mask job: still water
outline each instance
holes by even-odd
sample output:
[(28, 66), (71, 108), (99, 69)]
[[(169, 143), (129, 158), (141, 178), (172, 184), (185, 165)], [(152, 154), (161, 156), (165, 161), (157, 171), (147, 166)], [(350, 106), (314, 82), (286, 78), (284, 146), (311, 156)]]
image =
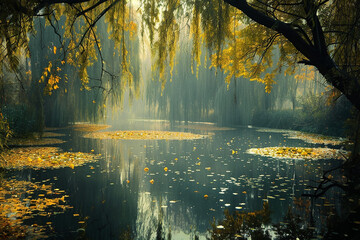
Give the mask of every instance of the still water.
[[(310, 144), (299, 140), (285, 138), (281, 133), (271, 132), (259, 132), (256, 128), (238, 127), (231, 129), (212, 131), (181, 128), (177, 126), (171, 126), (166, 122), (132, 121), (124, 125), (114, 126), (111, 130), (159, 130), (186, 131), (209, 135), (207, 138), (195, 140), (104, 140), (82, 138), (81, 133), (68, 130), (61, 130), (68, 135), (62, 138), (68, 142), (59, 146), (66, 151), (92, 152), (101, 155), (99, 161), (79, 167), (53, 170), (30, 170), (12, 173), (17, 177), (39, 182), (47, 180), (56, 188), (63, 189), (68, 196), (67, 203), (74, 208), (49, 218), (39, 218), (35, 219), (40, 225), (51, 220), (53, 229), (49, 236), (54, 239), (74, 239), (85, 230), (85, 234), (88, 239), (118, 239), (126, 232), (134, 232), (137, 239), (155, 239), (160, 221), (165, 236), (170, 232), (173, 239), (194, 239), (195, 234), (204, 240), (213, 220), (222, 219), (225, 207), (231, 211), (252, 211), (261, 209), (264, 201), (268, 201), (272, 213), (271, 218), (273, 222), (280, 222), (293, 202), (294, 197), (300, 197), (302, 193), (310, 192), (309, 186), (319, 179), (323, 169), (328, 169), (338, 165), (339, 161), (329, 160), (310, 161), (277, 159), (247, 154), (246, 149), (257, 147), (291, 146), (298, 147), (321, 147), (321, 145)], [(319, 223), (321, 217), (320, 210), (313, 209), (315, 218)], [(334, 198), (338, 192), (329, 191), (328, 198)], [(147, 173), (143, 168), (148, 168)], [(79, 225), (79, 221), (85, 221)]]

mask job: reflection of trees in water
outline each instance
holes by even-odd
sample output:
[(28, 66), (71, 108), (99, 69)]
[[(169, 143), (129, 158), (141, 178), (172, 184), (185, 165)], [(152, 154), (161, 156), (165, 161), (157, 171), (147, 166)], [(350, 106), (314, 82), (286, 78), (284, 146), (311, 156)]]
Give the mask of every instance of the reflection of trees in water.
[(360, 239), (360, 194), (358, 190), (354, 189), (345, 193), (342, 199), (342, 206), (341, 211), (333, 211), (334, 214), (328, 215), (326, 224), (328, 231), (324, 235), (324, 239)]
[(92, 176), (88, 178), (78, 177), (75, 176), (72, 182), (75, 188), (73, 196), (80, 196), (74, 200), (75, 202), (74, 206), (79, 212), (81, 216), (89, 216), (86, 227), (86, 236), (92, 239), (117, 239), (130, 236), (135, 229), (137, 216), (139, 184), (141, 172), (138, 168), (140, 158), (136, 156), (133, 151), (133, 146), (122, 142), (115, 142), (94, 140), (80, 138), (71, 146), (76, 151), (80, 148), (86, 151), (92, 151), (96, 154), (101, 152), (102, 159), (99, 160), (99, 170), (91, 172), (87, 169), (79, 170), (76, 175), (87, 174)]
[(162, 196), (158, 199), (154, 196), (147, 192), (139, 193), (138, 208), (138, 217), (136, 223), (136, 239), (171, 239), (172, 235), (187, 236), (195, 235), (197, 222), (194, 218), (194, 213), (189, 209), (184, 209), (172, 208), (178, 203), (169, 204), (169, 200), (166, 195)]
[[(217, 204), (209, 193), (212, 186), (206, 182), (206, 187), (199, 188), (196, 182), (172, 182), (170, 177), (189, 177), (184, 175), (178, 176), (173, 175), (175, 168), (181, 173), (187, 170), (190, 165), (199, 161), (195, 158), (204, 153), (209, 154), (213, 160), (224, 153), (220, 151), (213, 153), (212, 149), (219, 147), (217, 141), (207, 141), (207, 145), (203, 147), (193, 142), (186, 142), (176, 143), (165, 141), (153, 143), (146, 142), (147, 148), (143, 147), (145, 143), (120, 141), (116, 142), (81, 139), (81, 148), (94, 148), (96, 153), (101, 151), (106, 161), (100, 161), (103, 176), (99, 180), (107, 182), (104, 186), (110, 182), (114, 182), (115, 186), (120, 185), (119, 194), (108, 194), (117, 204), (110, 203), (117, 213), (116, 207), (121, 210), (109, 225), (120, 226), (119, 230), (128, 236), (131, 232), (136, 239), (164, 239), (175, 238), (181, 234), (195, 237), (195, 233), (200, 233), (205, 237), (208, 224), (212, 219), (208, 211)], [(273, 233), (278, 233), (286, 239), (297, 239), (291, 236), (309, 236), (312, 231), (314, 236), (320, 235), (327, 239), (346, 239), (345, 234), (353, 237), (360, 225), (356, 215), (359, 211), (353, 206), (347, 210), (343, 209), (338, 190), (332, 189), (326, 193), (327, 199), (317, 199), (310, 207), (307, 201), (299, 202), (292, 204), (292, 200), (282, 201), (270, 200), (270, 206), (273, 211), (271, 215), (272, 221), (280, 224), (271, 228)], [(240, 200), (246, 204), (246, 211), (252, 211), (259, 208), (262, 201), (259, 197), (260, 204), (254, 204), (257, 198), (272, 189), (274, 178), (276, 186), (285, 183), (281, 178), (285, 177), (288, 182), (286, 193), (279, 193), (281, 198), (288, 194), (299, 195), (313, 182), (307, 180), (319, 181), (318, 173), (335, 163), (328, 161), (317, 162), (312, 165), (299, 164), (294, 161), (278, 161), (254, 161), (249, 167), (253, 170), (250, 174), (246, 172), (250, 168), (233, 168), (231, 174), (237, 177), (237, 183), (246, 190), (248, 197), (254, 194), (255, 198), (244, 199), (230, 195), (230, 199), (224, 198), (224, 202), (230, 202), (232, 207)], [(147, 175), (143, 170), (146, 165), (153, 171), (160, 173), (154, 177), (156, 183), (151, 186)], [(202, 168), (209, 167), (216, 172), (221, 160), (217, 161), (206, 162), (201, 156)], [(201, 183), (207, 180), (207, 171), (202, 170), (201, 172), (195, 172), (196, 178)], [(161, 160), (169, 169), (168, 176), (164, 176), (163, 165), (156, 165)], [(238, 186), (229, 185), (229, 192), (238, 192)], [(213, 214), (218, 220), (224, 216), (218, 211)], [(268, 178), (258, 178), (258, 174), (269, 174)], [(243, 157), (241, 164), (245, 164), (247, 160), (252, 158)], [(204, 202), (203, 193), (209, 194), (209, 198)], [(147, 191), (151, 191), (151, 194), (142, 193), (141, 186)], [(288, 205), (293, 208), (284, 217)], [(169, 200), (181, 200), (181, 202), (170, 204)], [(355, 197), (347, 197), (355, 202), (359, 201)], [(313, 214), (314, 224), (310, 218), (309, 212)], [(130, 232), (126, 228), (127, 224), (131, 226)], [(133, 202), (124, 204), (123, 200)], [(306, 207), (307, 211), (296, 205)], [(154, 165), (150, 165), (151, 160), (155, 161)], [(238, 178), (245, 173), (245, 178)], [(302, 215), (300, 211), (304, 212), (309, 215)], [(174, 190), (168, 189), (171, 184)], [(224, 171), (228, 168), (224, 167), (220, 171)], [(126, 184), (126, 180), (130, 180), (130, 184)], [(196, 164), (191, 170), (196, 170)], [(193, 191), (199, 189), (199, 194)], [(277, 193), (271, 192), (272, 197)], [(160, 207), (167, 204), (167, 208)], [(303, 228), (307, 225), (311, 228)], [(172, 152), (178, 154), (173, 156)], [(104, 189), (105, 193), (110, 191)], [(177, 162), (173, 158), (178, 158)], [(171, 165), (172, 161), (176, 165)], [(355, 212), (350, 211), (355, 208)], [(263, 190), (259, 190), (260, 186)]]
[(323, 214), (321, 217), (323, 222), (321, 227), (315, 228), (315, 220), (312, 215), (314, 206), (312, 206), (311, 202), (307, 197), (306, 199), (300, 198), (294, 201), (295, 207), (289, 207), (287, 213), (279, 223), (271, 224), (269, 204), (265, 202), (262, 210), (251, 212), (235, 212), (231, 214), (225, 209), (223, 220), (213, 221), (212, 227), (209, 231), (210, 239), (214, 240), (237, 239), (262, 239), (274, 239), (285, 240), (302, 239), (306, 240), (315, 239), (360, 239), (360, 201), (358, 193), (351, 192), (344, 194), (343, 198), (344, 204), (341, 215), (337, 214), (334, 207), (329, 208), (329, 203), (325, 204), (321, 207)]

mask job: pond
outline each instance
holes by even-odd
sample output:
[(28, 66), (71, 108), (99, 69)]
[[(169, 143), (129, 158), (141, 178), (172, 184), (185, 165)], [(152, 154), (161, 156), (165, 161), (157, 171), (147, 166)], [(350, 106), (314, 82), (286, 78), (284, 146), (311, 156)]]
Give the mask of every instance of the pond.
[[(99, 161), (72, 168), (65, 168), (46, 170), (33, 170), (11, 171), (10, 175), (20, 180), (49, 183), (55, 188), (64, 190), (66, 194), (66, 204), (72, 206), (64, 212), (47, 216), (40, 216), (27, 220), (28, 224), (36, 223), (50, 226), (47, 232), (51, 239), (74, 239), (80, 235), (85, 235), (89, 239), (118, 239), (125, 234), (131, 232), (135, 234), (135, 239), (155, 239), (159, 229), (167, 236), (171, 233), (171, 239), (194, 239), (195, 235), (204, 240), (213, 221), (223, 219), (225, 209), (232, 211), (248, 212), (262, 209), (264, 202), (268, 202), (271, 212), (271, 221), (275, 223), (282, 221), (289, 207), (294, 206), (294, 199), (298, 199), (304, 193), (311, 193), (311, 186), (316, 186), (315, 181), (320, 181), (323, 171), (340, 165), (341, 160), (323, 160), (279, 159), (246, 153), (249, 148), (257, 148), (281, 146), (294, 147), (324, 147), (319, 144), (312, 144), (301, 140), (288, 138), (279, 131), (260, 131), (256, 128), (246, 127), (216, 128), (209, 124), (180, 125), (173, 126), (166, 122), (133, 120), (123, 125), (114, 126), (110, 130), (128, 129), (135, 130), (157, 130), (184, 131), (206, 135), (208, 137), (192, 140), (124, 140), (84, 138), (83, 133), (67, 129), (57, 131), (66, 135), (60, 138), (67, 142), (57, 145), (66, 151), (92, 152), (99, 156)], [(312, 211), (316, 226), (323, 224), (324, 208), (332, 206), (335, 211), (340, 205), (339, 200), (342, 193), (336, 189), (331, 189), (323, 198), (319, 199)]]

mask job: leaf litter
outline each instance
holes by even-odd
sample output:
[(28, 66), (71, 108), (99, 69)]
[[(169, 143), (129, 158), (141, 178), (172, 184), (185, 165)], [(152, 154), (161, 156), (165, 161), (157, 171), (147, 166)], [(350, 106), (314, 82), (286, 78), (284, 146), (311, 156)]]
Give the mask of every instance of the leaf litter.
[(47, 145), (60, 144), (65, 143), (65, 141), (60, 139), (52, 138), (37, 138), (39, 139), (33, 138), (16, 138), (10, 140), (9, 145), (22, 146), (26, 146), (43, 145)]
[(307, 133), (296, 131), (290, 131), (282, 135), (290, 139), (299, 139), (304, 141), (308, 143), (316, 144), (333, 145), (340, 145), (345, 143), (348, 142), (348, 139), (344, 138), (339, 138), (322, 135), (321, 134)]
[(348, 156), (349, 152), (344, 150), (325, 148), (315, 148), (293, 147), (268, 147), (264, 148), (252, 148), (245, 151), (250, 154), (254, 154), (264, 156), (276, 158), (300, 159), (311, 159), (315, 160), (320, 159), (344, 159), (345, 156)]
[(259, 132), (277, 133), (281, 133), (284, 136), (290, 139), (297, 139), (313, 144), (336, 145), (341, 145), (349, 142), (349, 140), (345, 138), (337, 137), (333, 137), (320, 134), (302, 132), (300, 131), (289, 130), (279, 129), (275, 129), (261, 128), (256, 130)]
[[(23, 222), (36, 217), (50, 217), (53, 215), (61, 213), (73, 207), (66, 204), (66, 194), (58, 189), (53, 190), (50, 184), (33, 183), (28, 181), (21, 181), (13, 179), (2, 179), (0, 186), (0, 235), (5, 235), (5, 239), (18, 239), (27, 237), (33, 239), (46, 238), (45, 232), (51, 229), (51, 221), (46, 223), (47, 226), (42, 226), (37, 224), (27, 225)], [(17, 238), (6, 238), (8, 234), (11, 237), (19, 237)]]
[(220, 131), (235, 130), (235, 128), (223, 127), (219, 127), (212, 124), (190, 124), (188, 125), (181, 125), (176, 127), (179, 128), (195, 130), (210, 131)]
[(201, 139), (207, 137), (204, 135), (196, 134), (185, 132), (160, 131), (147, 131), (137, 130), (135, 131), (123, 131), (101, 132), (95, 132), (84, 135), (85, 138), (108, 139), (113, 139), (134, 140), (186, 140)]
[(98, 124), (89, 124), (75, 123), (77, 124), (73, 124), (72, 127), (75, 131), (86, 132), (94, 132), (106, 129), (111, 127), (110, 125)]
[(8, 150), (4, 151), (1, 155), (0, 163), (0, 167), (7, 169), (14, 169), (31, 168), (35, 169), (48, 168), (54, 169), (55, 168), (61, 168), (68, 167), (72, 168), (83, 165), (87, 163), (97, 161), (97, 156), (91, 153), (75, 152), (63, 152), (60, 148), (54, 147), (28, 147), (26, 148), (15, 148)]

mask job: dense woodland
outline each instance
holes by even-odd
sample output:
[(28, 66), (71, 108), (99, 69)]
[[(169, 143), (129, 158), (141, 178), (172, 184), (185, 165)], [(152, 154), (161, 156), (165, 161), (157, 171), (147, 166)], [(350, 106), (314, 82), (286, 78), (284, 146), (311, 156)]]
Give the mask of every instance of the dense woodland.
[[(355, 143), (351, 146), (352, 155), (342, 166), (349, 180), (346, 184), (333, 181), (332, 185), (353, 193), (358, 191), (360, 164), (359, 146), (360, 122), (360, 8), (359, 1), (327, 0), (226, 0), (222, 1), (180, 0), (29, 0), (2, 0), (0, 6), (0, 150), (7, 148), (9, 139), (19, 137), (33, 137), (35, 133), (42, 133), (45, 127), (62, 127), (75, 122), (101, 123), (136, 117), (140, 118), (169, 120), (172, 125), (181, 122), (212, 122), (222, 126), (252, 125), (261, 127), (282, 128), (347, 137)], [(319, 190), (323, 190), (320, 182)]]

